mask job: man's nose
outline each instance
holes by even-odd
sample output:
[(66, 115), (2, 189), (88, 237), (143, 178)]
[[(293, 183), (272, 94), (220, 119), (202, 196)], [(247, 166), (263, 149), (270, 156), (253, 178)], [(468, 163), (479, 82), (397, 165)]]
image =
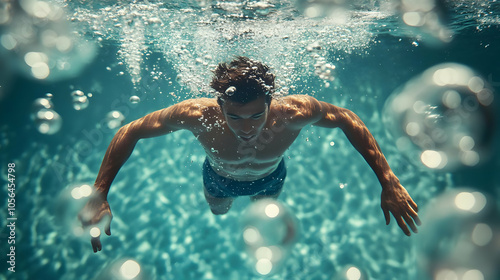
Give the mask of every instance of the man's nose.
[(245, 134), (248, 134), (252, 132), (254, 128), (254, 126), (250, 123), (248, 122), (244, 124), (243, 125), (241, 129), (241, 132)]

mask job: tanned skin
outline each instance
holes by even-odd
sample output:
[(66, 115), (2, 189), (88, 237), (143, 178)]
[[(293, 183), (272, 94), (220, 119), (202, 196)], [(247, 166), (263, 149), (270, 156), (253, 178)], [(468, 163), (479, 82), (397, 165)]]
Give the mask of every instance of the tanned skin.
[[(240, 181), (252, 181), (265, 177), (276, 169), (284, 154), (305, 126), (311, 125), (328, 128), (341, 128), (351, 143), (364, 158), (375, 173), (382, 187), (381, 206), (388, 225), (391, 212), (400, 227), (406, 235), (411, 236), (410, 229), (417, 234), (417, 225), (421, 224), (418, 214), (418, 207), (389, 166), (376, 141), (359, 117), (349, 110), (316, 99), (306, 95), (290, 95), (267, 103), (263, 97), (245, 104), (226, 101), (220, 106), (215, 98), (190, 99), (149, 114), (124, 126), (117, 132), (107, 150), (95, 182), (96, 194), (79, 214), (83, 226), (95, 225), (105, 218), (105, 234), (110, 235), (110, 224), (112, 216), (107, 197), (111, 184), (119, 170), (131, 154), (139, 139), (162, 136), (182, 129), (191, 131), (204, 148), (212, 168), (221, 176)], [(210, 208), (214, 214), (225, 214), (230, 208), (234, 198), (218, 198), (210, 195), (205, 191), (205, 196)], [(94, 252), (100, 251), (102, 247), (99, 236), (91, 239)], [(266, 196), (255, 196), (251, 199), (259, 199)], [(277, 198), (278, 194), (272, 197)]]

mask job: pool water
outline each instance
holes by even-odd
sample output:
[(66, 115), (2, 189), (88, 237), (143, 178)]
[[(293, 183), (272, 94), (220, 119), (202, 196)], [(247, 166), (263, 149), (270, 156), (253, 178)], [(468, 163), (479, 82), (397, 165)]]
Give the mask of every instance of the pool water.
[[(114, 216), (111, 226), (112, 237), (102, 237), (103, 250), (94, 255), (88, 237), (75, 232), (76, 215), (81, 205), (67, 194), (77, 185), (93, 184), (106, 149), (117, 130), (116, 122), (123, 124), (186, 99), (213, 96), (208, 87), (214, 65), (238, 55), (245, 55), (269, 65), (277, 77), (280, 94), (307, 94), (353, 111), (361, 118), (376, 138), (392, 169), (424, 213), (433, 199), (450, 190), (466, 187), (483, 193), (500, 203), (498, 140), (498, 114), (492, 114), (491, 136), (477, 165), (447, 170), (432, 169), (398, 149), (397, 137), (384, 122), (389, 97), (409, 81), (431, 67), (444, 62), (460, 63), (477, 72), (490, 87), (494, 101), (487, 106), (493, 113), (498, 112), (500, 81), (500, 1), (439, 1), (441, 27), (408, 27), (415, 22), (394, 5), (398, 1), (356, 1), (350, 6), (326, 5), (311, 9), (307, 1), (168, 1), (164, 3), (153, 1), (60, 1), (49, 2), (22, 1), (0, 7), (0, 103), (0, 154), (2, 186), (0, 217), (8, 225), (8, 163), (15, 163), (15, 272), (8, 271), (9, 227), (3, 226), (1, 233), (2, 260), (0, 279), (111, 279), (109, 275), (116, 265), (130, 259), (139, 263), (143, 279), (262, 279), (248, 265), (249, 257), (242, 242), (241, 217), (250, 203), (248, 198), (238, 198), (227, 215), (213, 216), (203, 196), (201, 167), (205, 157), (204, 151), (189, 131), (181, 131), (162, 137), (141, 140), (115, 179), (108, 198)], [(380, 206), (381, 187), (375, 175), (339, 129), (306, 127), (285, 155), (288, 172), (283, 193), (279, 199), (296, 217), (300, 226), (300, 235), (281, 270), (268, 279), (355, 279), (338, 276), (347, 268), (354, 266), (371, 279), (426, 279), (427, 273), (418, 252), (424, 241), (403, 234), (393, 219), (387, 227)], [(46, 98), (50, 94), (51, 108), (63, 121), (42, 122), (33, 103), (37, 98)], [(52, 43), (50, 29), (65, 35)], [(38, 53), (32, 63), (26, 53)], [(108, 115), (114, 111), (120, 112), (118, 118)]]

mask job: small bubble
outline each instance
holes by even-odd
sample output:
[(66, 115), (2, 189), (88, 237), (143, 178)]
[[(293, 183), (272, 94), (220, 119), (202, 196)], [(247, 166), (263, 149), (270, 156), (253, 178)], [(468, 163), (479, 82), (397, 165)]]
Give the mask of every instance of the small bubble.
[(62, 125), (62, 119), (58, 113), (51, 109), (40, 109), (35, 115), (35, 124), (39, 132), (43, 134), (49, 134), (49, 135), (57, 133), (60, 129)]
[(41, 109), (51, 109), (53, 106), (53, 104), (50, 99), (46, 98), (37, 98), (39, 99), (35, 99), (32, 105), (32, 112), (35, 113), (39, 111)]
[(133, 96), (131, 96), (129, 100), (132, 104), (136, 104), (140, 102), (141, 101), (139, 97), (135, 95)]
[(77, 98), (83, 96), (85, 96), (84, 92), (80, 90), (75, 90), (71, 92), (71, 94), (73, 98)]
[(73, 106), (75, 110), (82, 110), (87, 108), (89, 104), (89, 102), (87, 96), (83, 95), (85, 96), (81, 96), (73, 98)]
[(225, 92), (226, 95), (231, 96), (235, 93), (236, 89), (236, 87), (232, 86), (231, 86), (227, 88)]

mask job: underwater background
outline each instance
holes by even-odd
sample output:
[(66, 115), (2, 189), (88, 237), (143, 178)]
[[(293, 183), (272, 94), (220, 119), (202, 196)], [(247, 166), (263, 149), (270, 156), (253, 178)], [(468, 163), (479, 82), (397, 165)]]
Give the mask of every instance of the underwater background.
[[(500, 65), (500, 2), (496, 1), (284, 1), (41, 1), (3, 1), (0, 5), (0, 217), (2, 221), (0, 279), (403, 279), (500, 279), (500, 231), (498, 205), (500, 201), (499, 115)], [(418, 234), (405, 237), (393, 219), (387, 227), (380, 206), (381, 188), (376, 176), (340, 130), (306, 126), (285, 155), (288, 174), (280, 200), (297, 220), (295, 225), (300, 234), (278, 270), (266, 276), (256, 272), (242, 238), (242, 217), (251, 203), (247, 198), (238, 198), (227, 215), (213, 216), (203, 196), (201, 170), (205, 152), (189, 131), (180, 131), (161, 137), (141, 140), (113, 182), (108, 198), (113, 214), (110, 237), (102, 237), (103, 251), (93, 254), (89, 235), (78, 228), (76, 217), (85, 200), (69, 195), (73, 189), (93, 184), (108, 144), (121, 125), (186, 99), (213, 96), (208, 85), (216, 63), (232, 60), (236, 55), (244, 55), (269, 65), (277, 76), (278, 94), (307, 94), (357, 113), (377, 140), (395, 174), (419, 206), (423, 224)], [(131, 259), (140, 274), (120, 274), (118, 268)], [(9, 271), (12, 252), (9, 240), (15, 240), (15, 272)], [(15, 193), (15, 206), (8, 201)], [(15, 231), (8, 227), (15, 220)]]

